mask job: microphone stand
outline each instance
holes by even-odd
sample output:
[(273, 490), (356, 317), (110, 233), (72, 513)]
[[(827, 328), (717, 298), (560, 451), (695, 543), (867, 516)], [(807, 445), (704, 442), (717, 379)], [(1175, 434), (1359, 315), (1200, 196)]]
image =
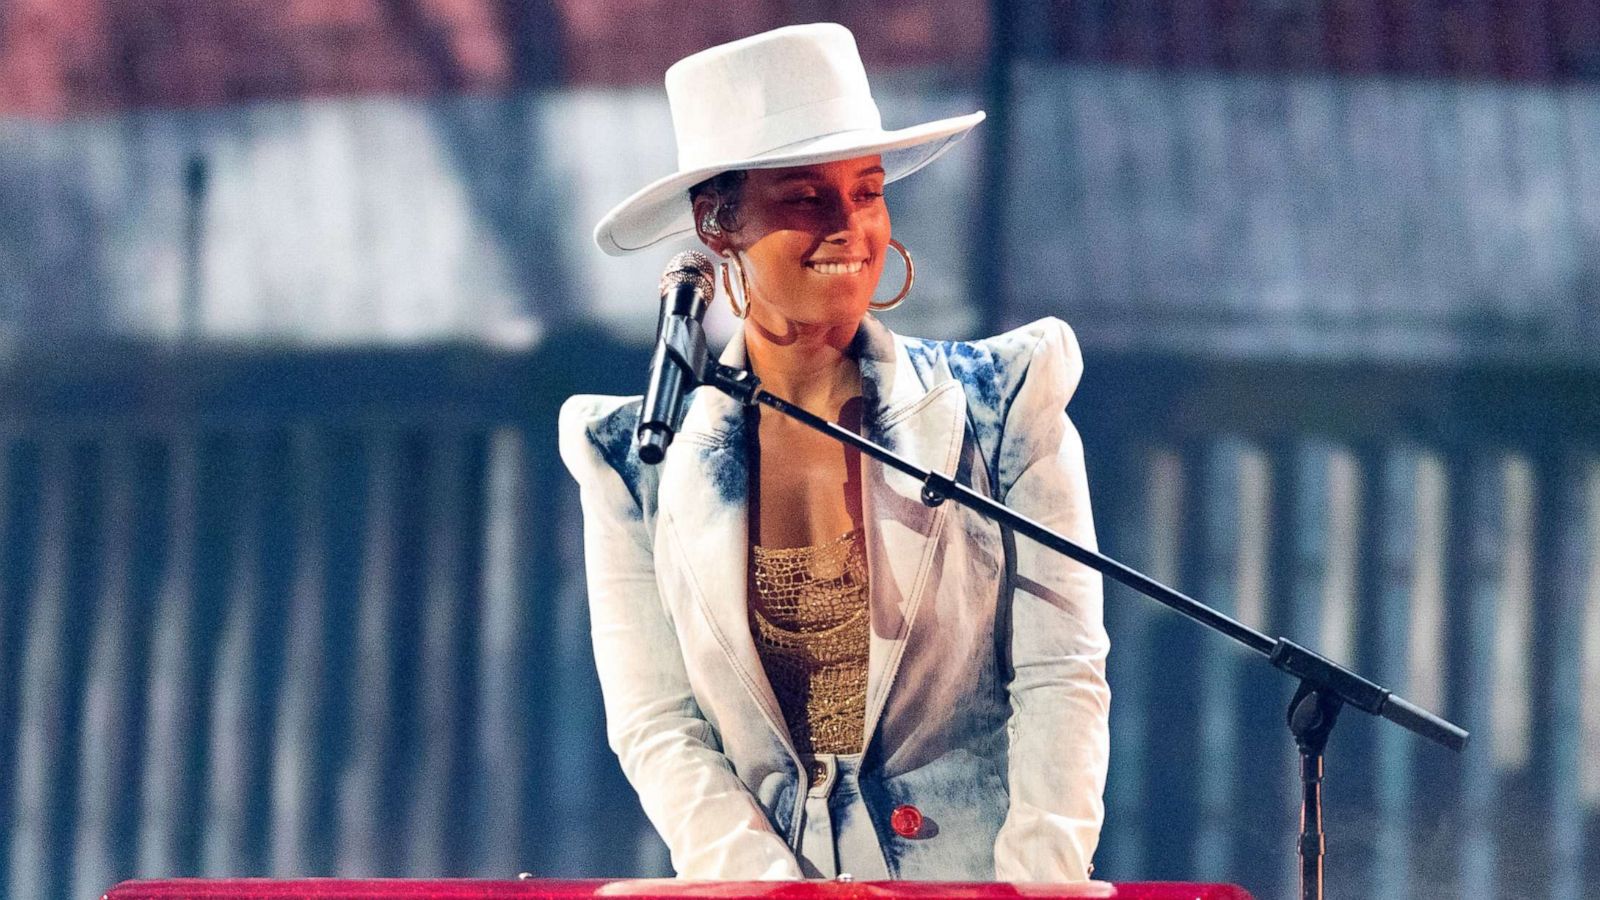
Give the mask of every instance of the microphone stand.
[(1099, 552), (1084, 548), (1041, 524), (945, 476), (922, 467), (853, 432), (763, 390), (758, 378), (748, 371), (725, 366), (709, 358), (700, 322), (676, 315), (663, 324), (666, 351), (694, 382), (721, 390), (746, 407), (762, 405), (782, 413), (922, 483), (921, 501), (930, 508), (951, 500), (1135, 590), (1266, 657), (1272, 665), (1300, 681), (1288, 710), (1287, 723), (1300, 755), (1303, 794), (1299, 844), (1302, 900), (1322, 900), (1325, 846), (1321, 805), (1324, 749), (1341, 709), (1346, 705), (1382, 717), (1418, 735), (1459, 753), (1465, 747), (1469, 734), (1460, 727), (1409, 702), (1364, 677), (1288, 639), (1270, 637)]

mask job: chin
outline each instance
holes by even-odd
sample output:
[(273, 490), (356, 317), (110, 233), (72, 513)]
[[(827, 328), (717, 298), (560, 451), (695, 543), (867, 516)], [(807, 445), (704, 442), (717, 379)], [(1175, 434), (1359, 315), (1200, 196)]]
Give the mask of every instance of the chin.
[(868, 311), (867, 303), (856, 297), (831, 299), (818, 307), (813, 315), (818, 325), (839, 326), (853, 325), (859, 323)]
[(858, 285), (841, 285), (832, 290), (819, 292), (814, 295), (816, 308), (824, 310), (827, 315), (859, 319), (868, 309), (872, 293)]

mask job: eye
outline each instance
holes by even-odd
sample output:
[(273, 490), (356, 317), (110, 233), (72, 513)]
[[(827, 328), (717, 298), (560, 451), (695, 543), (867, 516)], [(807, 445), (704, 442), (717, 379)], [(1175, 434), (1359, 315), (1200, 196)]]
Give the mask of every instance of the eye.
[(821, 198), (816, 195), (801, 195), (788, 198), (785, 202), (798, 205), (815, 204), (819, 202)]

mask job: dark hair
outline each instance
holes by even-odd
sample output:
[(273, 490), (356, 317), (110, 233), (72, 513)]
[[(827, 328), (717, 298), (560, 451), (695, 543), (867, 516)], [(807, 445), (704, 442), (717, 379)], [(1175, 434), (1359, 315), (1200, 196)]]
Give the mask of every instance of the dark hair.
[(725, 231), (736, 231), (739, 227), (737, 216), (737, 211), (742, 193), (742, 189), (747, 177), (747, 170), (731, 170), (719, 174), (696, 184), (688, 190), (691, 205), (703, 197), (712, 197), (714, 204), (715, 216), (720, 227)]

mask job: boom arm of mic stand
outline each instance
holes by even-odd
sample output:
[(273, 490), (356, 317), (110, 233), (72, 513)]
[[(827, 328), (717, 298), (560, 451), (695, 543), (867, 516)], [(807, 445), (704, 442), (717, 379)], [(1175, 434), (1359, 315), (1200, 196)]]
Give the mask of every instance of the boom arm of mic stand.
[(745, 406), (766, 405), (819, 431), (922, 483), (921, 502), (932, 507), (951, 499), (1137, 591), (1267, 657), (1274, 666), (1299, 679), (1299, 686), (1288, 712), (1288, 724), (1300, 752), (1303, 788), (1300, 846), (1302, 900), (1322, 900), (1324, 843), (1321, 812), (1323, 749), (1344, 704), (1382, 716), (1416, 734), (1459, 752), (1469, 737), (1465, 730), (1396, 696), (1388, 690), (1285, 638), (1273, 639), (1109, 557), (1080, 546), (1043, 525), (939, 473), (926, 470), (859, 435), (761, 389), (759, 380), (751, 373), (712, 363), (704, 369), (701, 381), (724, 391)]
[(1469, 734), (1459, 727), (1408, 702), (1346, 668), (1287, 639), (1268, 636), (1101, 553), (1080, 546), (1047, 527), (943, 475), (920, 467), (859, 435), (763, 390), (755, 374), (710, 361), (702, 371), (701, 383), (718, 388), (745, 406), (764, 405), (795, 419), (922, 483), (922, 501), (930, 507), (951, 499), (1137, 591), (1267, 657), (1270, 662), (1324, 696), (1383, 717), (1420, 736), (1458, 752), (1464, 748)]

